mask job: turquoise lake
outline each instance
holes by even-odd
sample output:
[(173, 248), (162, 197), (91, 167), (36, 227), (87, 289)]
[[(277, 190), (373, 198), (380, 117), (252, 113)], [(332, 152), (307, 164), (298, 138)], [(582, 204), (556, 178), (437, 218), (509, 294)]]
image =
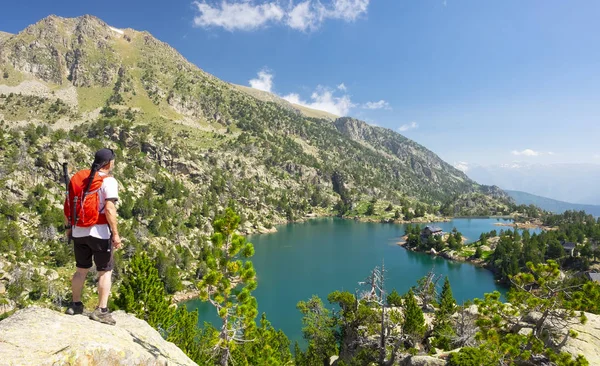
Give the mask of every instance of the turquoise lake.
[[(404, 233), (405, 225), (373, 223), (365, 223), (334, 218), (312, 219), (306, 222), (277, 226), (278, 232), (273, 234), (257, 235), (249, 237), (255, 248), (255, 254), (252, 260), (258, 276), (258, 287), (254, 294), (258, 302), (259, 314), (265, 313), (274, 327), (283, 330), (292, 342), (302, 340), (300, 313), (296, 309), (297, 301), (309, 299), (313, 295), (319, 295), (328, 306), (327, 295), (336, 290), (346, 290), (354, 293), (359, 286), (358, 282), (364, 280), (372, 269), (385, 261), (386, 275), (386, 285), (388, 292), (395, 288), (401, 295), (432, 269), (437, 273), (449, 278), (455, 299), (459, 302), (482, 297), (486, 293), (498, 290), (504, 294), (505, 289), (495, 283), (491, 272), (473, 265), (454, 262), (425, 254), (410, 252), (397, 245)], [(455, 219), (450, 222), (434, 223), (445, 231), (450, 231), (454, 226), (470, 241), (478, 240), (480, 233), (511, 228), (493, 225), (498, 222), (506, 222), (502, 219), (478, 218), (474, 219)], [(206, 304), (193, 299), (185, 304), (190, 309), (200, 308), (200, 325), (207, 321), (220, 326), (215, 310)]]

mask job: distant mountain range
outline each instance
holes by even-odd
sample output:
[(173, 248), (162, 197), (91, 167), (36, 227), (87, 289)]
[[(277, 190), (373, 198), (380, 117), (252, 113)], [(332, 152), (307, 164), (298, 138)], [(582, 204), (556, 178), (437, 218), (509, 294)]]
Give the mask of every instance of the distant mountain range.
[(515, 200), (517, 204), (527, 204), (525, 205), (533, 204), (545, 210), (557, 213), (561, 213), (568, 210), (584, 211), (595, 216), (600, 216), (600, 205), (590, 205), (569, 203), (535, 195), (526, 192), (506, 190), (505, 192)]
[(556, 200), (581, 204), (600, 205), (600, 164), (538, 164), (516, 163), (486, 166), (476, 165), (467, 165), (463, 163), (454, 165), (466, 172), (469, 177), (481, 184), (494, 185), (506, 190), (526, 192), (543, 197), (548, 197)]

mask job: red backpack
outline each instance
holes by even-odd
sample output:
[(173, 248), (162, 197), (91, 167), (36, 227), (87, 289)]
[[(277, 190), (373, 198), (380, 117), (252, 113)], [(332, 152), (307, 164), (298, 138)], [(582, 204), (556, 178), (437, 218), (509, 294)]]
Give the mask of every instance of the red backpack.
[(64, 213), (71, 226), (88, 227), (99, 224), (108, 224), (105, 214), (99, 212), (99, 191), (106, 176), (102, 176), (96, 173), (87, 192), (83, 192), (88, 186), (90, 171), (89, 169), (77, 172), (70, 180), (68, 197), (65, 201), (64, 206)]

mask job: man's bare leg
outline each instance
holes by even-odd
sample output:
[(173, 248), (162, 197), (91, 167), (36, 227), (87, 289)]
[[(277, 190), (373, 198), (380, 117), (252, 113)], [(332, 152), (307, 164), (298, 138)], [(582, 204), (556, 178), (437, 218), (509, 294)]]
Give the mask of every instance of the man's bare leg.
[(72, 302), (81, 302), (81, 296), (83, 288), (86, 278), (89, 269), (80, 268), (76, 268), (76, 272), (74, 274), (72, 278)]
[(98, 307), (103, 308), (107, 308), (108, 298), (110, 293), (112, 282), (112, 270), (110, 271), (98, 271), (98, 292), (99, 296), (98, 303)]

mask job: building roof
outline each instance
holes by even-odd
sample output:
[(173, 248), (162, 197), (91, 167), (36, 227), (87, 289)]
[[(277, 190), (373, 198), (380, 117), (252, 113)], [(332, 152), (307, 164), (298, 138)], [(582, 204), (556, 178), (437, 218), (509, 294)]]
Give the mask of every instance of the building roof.
[(600, 273), (588, 273), (590, 280), (600, 283)]
[(432, 232), (437, 232), (442, 231), (442, 229), (438, 227), (434, 226), (427, 226), (422, 230), (428, 229)]
[(562, 241), (561, 244), (565, 250), (571, 250), (576, 248), (577, 244), (572, 242), (568, 242)]

